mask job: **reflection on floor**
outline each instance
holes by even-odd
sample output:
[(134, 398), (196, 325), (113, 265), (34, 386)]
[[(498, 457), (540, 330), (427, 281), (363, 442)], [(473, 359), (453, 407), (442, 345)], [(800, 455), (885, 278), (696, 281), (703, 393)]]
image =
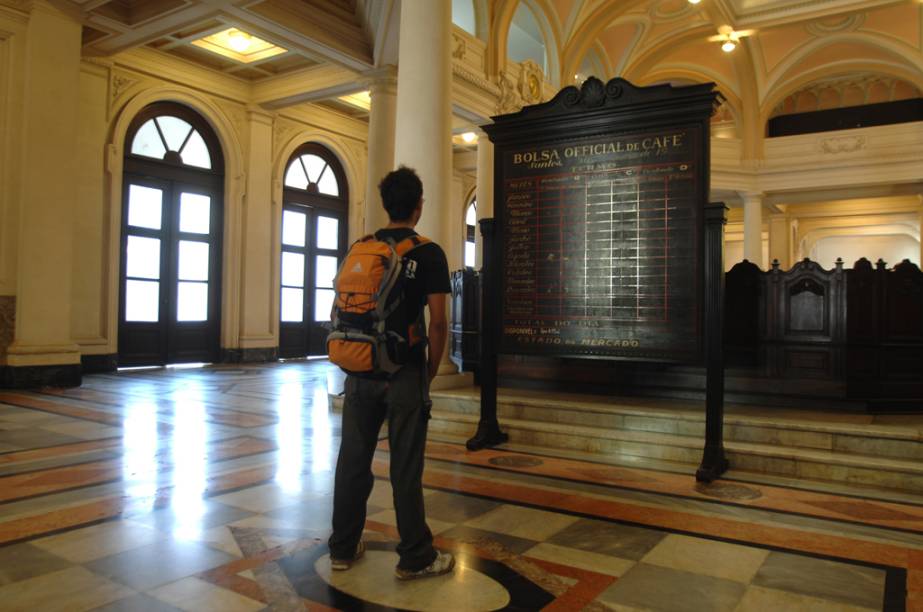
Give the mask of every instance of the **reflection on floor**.
[(377, 481), (369, 503), (366, 557), (349, 571), (330, 574), (325, 539), (329, 532), (332, 473), (339, 439), (338, 416), (327, 410), (327, 391), (340, 386), (340, 375), (326, 363), (314, 361), (257, 366), (154, 370), (86, 377), (83, 388), (39, 393), (0, 391), (0, 610), (302, 610), (356, 609), (479, 610), (923, 610), (923, 505), (726, 480), (704, 488), (687, 475), (495, 450), (469, 454), (458, 444), (430, 442), (425, 477), (427, 515), (439, 547), (456, 551), (460, 563), (453, 575), (403, 584), (393, 578), (395, 521), (387, 477), (388, 449), (383, 441), (374, 465)]

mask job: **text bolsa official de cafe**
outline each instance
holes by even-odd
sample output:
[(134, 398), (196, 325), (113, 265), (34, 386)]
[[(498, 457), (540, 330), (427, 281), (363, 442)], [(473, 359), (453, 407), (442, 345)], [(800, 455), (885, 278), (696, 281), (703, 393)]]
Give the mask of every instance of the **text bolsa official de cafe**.
[(685, 134), (681, 132), (657, 136), (647, 136), (633, 140), (618, 140), (607, 142), (567, 146), (562, 149), (556, 148), (540, 149), (512, 153), (512, 160), (514, 165), (526, 164), (531, 168), (545, 168), (563, 166), (562, 153), (564, 158), (585, 158), (623, 153), (642, 152), (652, 151), (660, 152), (683, 147)]

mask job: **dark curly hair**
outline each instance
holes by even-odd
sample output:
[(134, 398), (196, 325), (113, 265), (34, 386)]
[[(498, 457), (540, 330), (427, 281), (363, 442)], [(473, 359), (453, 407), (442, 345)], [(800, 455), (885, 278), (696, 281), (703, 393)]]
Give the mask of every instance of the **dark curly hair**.
[(383, 205), (389, 216), (390, 220), (399, 222), (409, 220), (422, 197), (423, 187), (421, 181), (414, 169), (402, 165), (397, 169), (387, 174), (378, 185)]

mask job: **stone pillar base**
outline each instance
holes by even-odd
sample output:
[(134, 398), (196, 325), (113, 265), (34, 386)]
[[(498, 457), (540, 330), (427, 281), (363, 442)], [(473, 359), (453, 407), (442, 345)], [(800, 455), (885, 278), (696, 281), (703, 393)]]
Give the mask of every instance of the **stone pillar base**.
[(88, 374), (112, 372), (116, 370), (118, 366), (118, 354), (92, 354), (81, 356), (81, 364), (83, 373)]
[(0, 388), (21, 389), (48, 387), (73, 387), (80, 386), (82, 382), (82, 368), (80, 364), (67, 364), (63, 365), (17, 366), (6, 366), (0, 367)]
[(252, 348), (241, 348), (233, 349), (225, 348), (221, 349), (220, 363), (260, 363), (277, 361), (279, 357), (278, 347), (256, 347)]

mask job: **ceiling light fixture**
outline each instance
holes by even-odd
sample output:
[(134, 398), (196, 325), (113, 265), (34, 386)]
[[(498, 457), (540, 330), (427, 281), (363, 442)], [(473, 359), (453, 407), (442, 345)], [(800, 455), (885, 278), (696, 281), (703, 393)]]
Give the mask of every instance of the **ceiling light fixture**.
[(726, 53), (730, 53), (734, 51), (742, 38), (750, 36), (756, 33), (756, 30), (751, 29), (736, 31), (730, 25), (722, 25), (719, 29), (719, 34), (709, 37), (707, 40), (714, 42), (720, 42), (722, 51)]
[(191, 45), (195, 46), (244, 64), (264, 60), (287, 52), (287, 50), (236, 28), (229, 28), (190, 42)]
[(228, 33), (228, 44), (233, 50), (239, 53), (243, 53), (250, 47), (252, 40), (251, 35), (236, 29)]
[(695, 5), (699, 4), (702, 1), (700, 0), (688, 0), (689, 3)]
[(466, 132), (460, 135), (463, 141), (470, 144), (477, 140), (477, 135), (473, 132)]

